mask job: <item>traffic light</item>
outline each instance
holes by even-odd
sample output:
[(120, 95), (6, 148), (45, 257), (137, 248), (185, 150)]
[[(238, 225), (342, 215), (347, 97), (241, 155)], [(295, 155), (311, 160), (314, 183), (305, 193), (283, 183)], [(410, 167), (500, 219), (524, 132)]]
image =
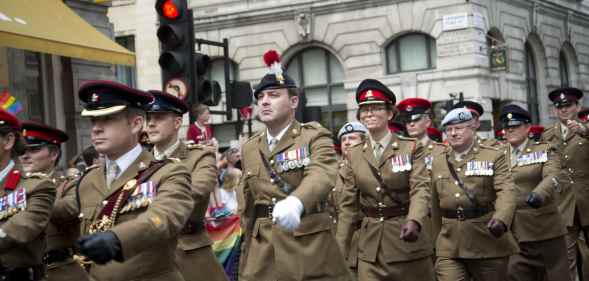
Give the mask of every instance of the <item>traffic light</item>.
[(205, 77), (209, 70), (211, 65), (210, 58), (208, 55), (198, 53), (194, 53), (194, 57), (196, 77), (196, 94), (198, 98), (198, 102), (210, 106), (216, 106), (220, 102), (221, 96), (221, 88), (218, 82), (213, 80), (209, 80)]
[(187, 0), (157, 0), (155, 6), (158, 16), (160, 25), (157, 31), (157, 36), (160, 42), (161, 48), (160, 56), (158, 61), (162, 71), (162, 75), (163, 91), (177, 96), (183, 99), (194, 100), (194, 93), (195, 85), (194, 76), (194, 43), (193, 20), (192, 10), (188, 9)]

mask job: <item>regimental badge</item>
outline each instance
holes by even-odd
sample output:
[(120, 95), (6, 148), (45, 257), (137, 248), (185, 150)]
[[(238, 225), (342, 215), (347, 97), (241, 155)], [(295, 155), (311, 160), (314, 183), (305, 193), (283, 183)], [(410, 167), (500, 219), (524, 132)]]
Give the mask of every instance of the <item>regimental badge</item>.
[(516, 160), (517, 166), (523, 166), (541, 163), (547, 162), (548, 160), (548, 153), (545, 151), (536, 151), (538, 152), (534, 152), (520, 155)]
[(507, 118), (511, 120), (513, 118), (513, 114), (512, 113), (508, 113), (507, 116)]
[(565, 93), (561, 93), (560, 95), (560, 99), (562, 100), (566, 99), (566, 97)]
[(155, 183), (152, 181), (147, 181), (137, 186), (133, 192), (129, 197), (126, 203), (123, 207), (119, 213), (121, 214), (142, 208), (148, 207), (153, 201), (156, 196), (157, 192)]
[(365, 98), (373, 98), (373, 94), (372, 90), (368, 90), (365, 96)]
[(26, 209), (26, 199), (27, 197), (25, 188), (21, 187), (10, 193), (4, 196), (0, 197), (0, 220), (4, 220)]
[(407, 106), (406, 109), (407, 112), (409, 112), (413, 111), (413, 107), (411, 106)]
[(308, 166), (311, 162), (309, 150), (309, 146), (303, 146), (283, 153), (277, 154), (275, 158), (278, 166), (278, 172), (285, 172), (290, 170), (302, 168)]
[(99, 100), (99, 95), (97, 93), (93, 93), (91, 96), (90, 101), (94, 103), (98, 102)]
[(494, 175), (494, 163), (490, 161), (478, 161), (475, 160), (467, 162), (467, 166), (465, 171), (465, 175), (468, 176), (490, 176)]
[(412, 167), (411, 156), (408, 154), (402, 154), (400, 155), (396, 155), (392, 157), (391, 158), (392, 172), (397, 173), (402, 172), (411, 171)]
[(433, 157), (432, 155), (428, 155), (424, 157), (424, 160), (427, 170), (431, 170), (432, 169)]

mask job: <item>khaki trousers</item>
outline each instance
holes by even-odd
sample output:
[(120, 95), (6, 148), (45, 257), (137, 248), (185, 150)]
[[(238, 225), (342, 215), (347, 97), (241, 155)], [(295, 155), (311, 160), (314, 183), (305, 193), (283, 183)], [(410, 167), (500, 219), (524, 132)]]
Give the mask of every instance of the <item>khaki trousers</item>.
[(519, 242), (520, 253), (510, 257), (508, 274), (511, 281), (534, 281), (538, 280), (549, 281), (571, 281), (569, 273), (569, 265), (567, 258), (566, 242), (564, 236), (541, 241), (527, 242)]
[(371, 281), (375, 280), (392, 281), (435, 281), (434, 272), (430, 256), (419, 259), (410, 261), (385, 263), (381, 261), (378, 257), (375, 263), (364, 261), (360, 259), (358, 261), (358, 281)]
[(505, 281), (507, 277), (508, 261), (509, 257), (481, 259), (466, 259), (456, 258), (438, 257), (436, 263), (436, 275), (438, 281)]

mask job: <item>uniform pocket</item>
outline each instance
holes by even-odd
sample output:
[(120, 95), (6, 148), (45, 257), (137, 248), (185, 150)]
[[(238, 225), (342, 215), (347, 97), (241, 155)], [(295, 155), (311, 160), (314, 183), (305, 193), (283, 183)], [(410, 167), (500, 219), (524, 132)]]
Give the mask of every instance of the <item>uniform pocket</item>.
[(331, 230), (332, 224), (331, 220), (327, 213), (316, 213), (318, 214), (313, 214), (305, 216), (301, 219), (301, 223), (297, 229), (293, 233), (295, 237), (308, 235), (324, 231), (328, 231)]

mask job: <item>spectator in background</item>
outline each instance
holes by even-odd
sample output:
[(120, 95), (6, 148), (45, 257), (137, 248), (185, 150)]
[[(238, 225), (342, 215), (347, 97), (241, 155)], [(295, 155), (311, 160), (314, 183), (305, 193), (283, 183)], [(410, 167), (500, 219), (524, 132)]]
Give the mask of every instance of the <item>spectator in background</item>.
[(191, 112), (195, 119), (195, 122), (190, 125), (187, 132), (187, 140), (192, 141), (196, 144), (203, 144), (210, 145), (214, 141), (212, 129), (210, 125), (210, 112), (209, 107), (203, 104), (194, 104), (192, 107)]

